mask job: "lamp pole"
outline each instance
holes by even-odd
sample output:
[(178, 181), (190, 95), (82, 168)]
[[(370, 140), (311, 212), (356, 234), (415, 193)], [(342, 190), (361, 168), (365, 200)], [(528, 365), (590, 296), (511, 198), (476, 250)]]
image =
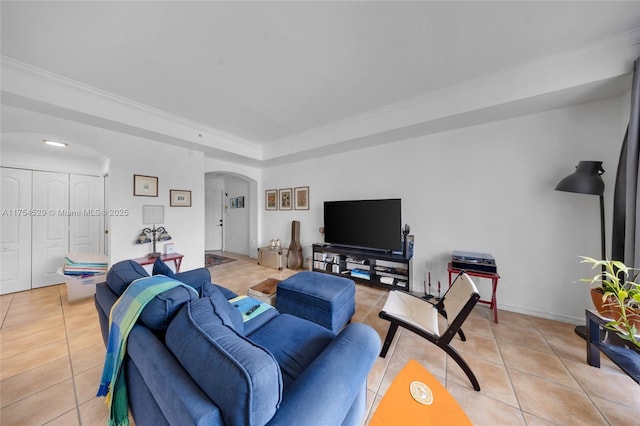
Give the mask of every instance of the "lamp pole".
[[(599, 194), (600, 210), (601, 234), (601, 259), (604, 260), (607, 258), (606, 254), (605, 231), (604, 203), (604, 199), (603, 194)], [(604, 277), (606, 268), (602, 264), (602, 273)]]
[[(604, 211), (604, 182), (601, 176), (604, 172), (601, 161), (580, 161), (574, 173), (566, 177), (559, 182), (555, 189), (566, 192), (599, 195), (600, 213), (601, 241), (601, 259), (606, 260), (605, 224)], [(586, 339), (586, 326), (578, 325), (575, 329), (576, 334)], [(604, 280), (606, 269), (604, 265), (602, 267), (602, 277)]]

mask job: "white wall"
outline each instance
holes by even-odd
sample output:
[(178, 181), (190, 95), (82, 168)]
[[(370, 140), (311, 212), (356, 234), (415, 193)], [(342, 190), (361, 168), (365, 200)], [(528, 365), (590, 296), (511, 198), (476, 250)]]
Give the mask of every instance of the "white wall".
[[(576, 282), (579, 278), (591, 275), (589, 269), (579, 263), (578, 255), (599, 256), (599, 213), (597, 197), (553, 191), (557, 181), (572, 172), (580, 160), (604, 160), (606, 190), (607, 242), (609, 247), (613, 188), (619, 152), (628, 114), (627, 96), (457, 130), (352, 152), (268, 169), (264, 171), (263, 189), (310, 186), (310, 211), (265, 211), (262, 205), (261, 243), (273, 238), (281, 238), (287, 247), (290, 242), (290, 224), (293, 219), (301, 221), (301, 240), (305, 257), (310, 255), (311, 244), (322, 239), (317, 229), (322, 225), (322, 207), (325, 200), (402, 197), (403, 223), (409, 223), (416, 240), (413, 279), (414, 291), (421, 291), (428, 261), (432, 269), (432, 281), (446, 282), (446, 264), (453, 249), (488, 252), (495, 256), (501, 278), (498, 291), (499, 308), (578, 323), (584, 322), (584, 308), (590, 306), (586, 285)], [(478, 283), (483, 299), (489, 298), (489, 281), (483, 280)]]
[[(143, 256), (151, 250), (151, 244), (138, 245), (134, 244), (135, 238), (142, 228), (142, 205), (165, 205), (165, 227), (170, 234), (178, 252), (185, 255), (181, 270), (189, 270), (204, 266), (204, 157), (202, 153), (183, 148), (160, 144), (142, 139), (123, 136), (113, 141), (109, 148), (111, 157), (110, 172), (110, 206), (115, 209), (127, 208), (131, 211), (127, 217), (111, 217), (111, 262)], [(157, 176), (159, 182), (158, 197), (149, 197), (133, 196), (133, 174)], [(192, 207), (170, 207), (169, 189), (191, 190)], [(159, 251), (162, 251), (163, 243), (158, 243)]]

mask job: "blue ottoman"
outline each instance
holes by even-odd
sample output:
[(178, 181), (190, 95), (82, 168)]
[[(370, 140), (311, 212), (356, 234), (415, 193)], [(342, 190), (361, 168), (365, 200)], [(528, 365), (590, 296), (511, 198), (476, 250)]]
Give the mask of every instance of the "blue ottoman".
[(330, 330), (336, 334), (348, 323), (355, 312), (355, 283), (350, 279), (316, 272), (304, 271), (280, 282), (277, 288), (276, 307), (282, 313), (286, 313), (312, 321)]

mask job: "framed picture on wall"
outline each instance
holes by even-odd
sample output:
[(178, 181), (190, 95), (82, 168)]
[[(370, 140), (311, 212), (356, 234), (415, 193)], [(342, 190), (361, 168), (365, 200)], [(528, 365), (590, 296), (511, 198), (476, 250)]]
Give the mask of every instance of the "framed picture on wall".
[(294, 188), (294, 208), (297, 210), (309, 210), (309, 186), (299, 187)]
[(191, 207), (191, 190), (170, 190), (170, 206), (177, 207)]
[(164, 205), (143, 205), (142, 210), (143, 224), (164, 224)]
[(231, 198), (230, 201), (230, 207), (233, 208), (237, 208), (238, 206), (237, 202), (237, 198)]
[(158, 177), (139, 175), (134, 174), (133, 189), (133, 196), (141, 196), (158, 197)]
[(244, 208), (244, 196), (241, 196), (237, 197), (237, 207), (240, 208)]
[(285, 189), (280, 189), (279, 192), (279, 209), (282, 210), (291, 210), (292, 208), (292, 190), (291, 188), (287, 188)]
[(265, 193), (265, 209), (268, 210), (277, 210), (278, 204), (278, 191), (274, 189), (275, 190), (266, 190)]

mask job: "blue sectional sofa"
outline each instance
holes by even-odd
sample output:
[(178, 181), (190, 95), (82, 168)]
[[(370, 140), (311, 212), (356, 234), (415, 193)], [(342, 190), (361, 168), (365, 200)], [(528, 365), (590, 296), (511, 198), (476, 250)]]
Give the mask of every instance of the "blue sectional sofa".
[[(366, 378), (380, 350), (380, 338), (373, 329), (363, 324), (352, 323), (336, 334), (310, 321), (270, 309), (247, 322), (243, 322), (241, 313), (227, 300), (237, 295), (229, 290), (211, 283), (209, 270), (203, 268), (174, 275), (174, 278), (196, 288), (200, 297), (183, 287), (176, 287), (157, 296), (144, 310), (129, 337), (125, 362), (125, 373), (131, 412), (137, 425), (361, 425), (366, 412)], [(105, 345), (108, 338), (109, 311), (117, 298), (132, 281), (148, 275), (142, 267), (133, 261), (123, 261), (114, 265), (107, 274), (107, 281), (97, 285), (95, 298)]]

